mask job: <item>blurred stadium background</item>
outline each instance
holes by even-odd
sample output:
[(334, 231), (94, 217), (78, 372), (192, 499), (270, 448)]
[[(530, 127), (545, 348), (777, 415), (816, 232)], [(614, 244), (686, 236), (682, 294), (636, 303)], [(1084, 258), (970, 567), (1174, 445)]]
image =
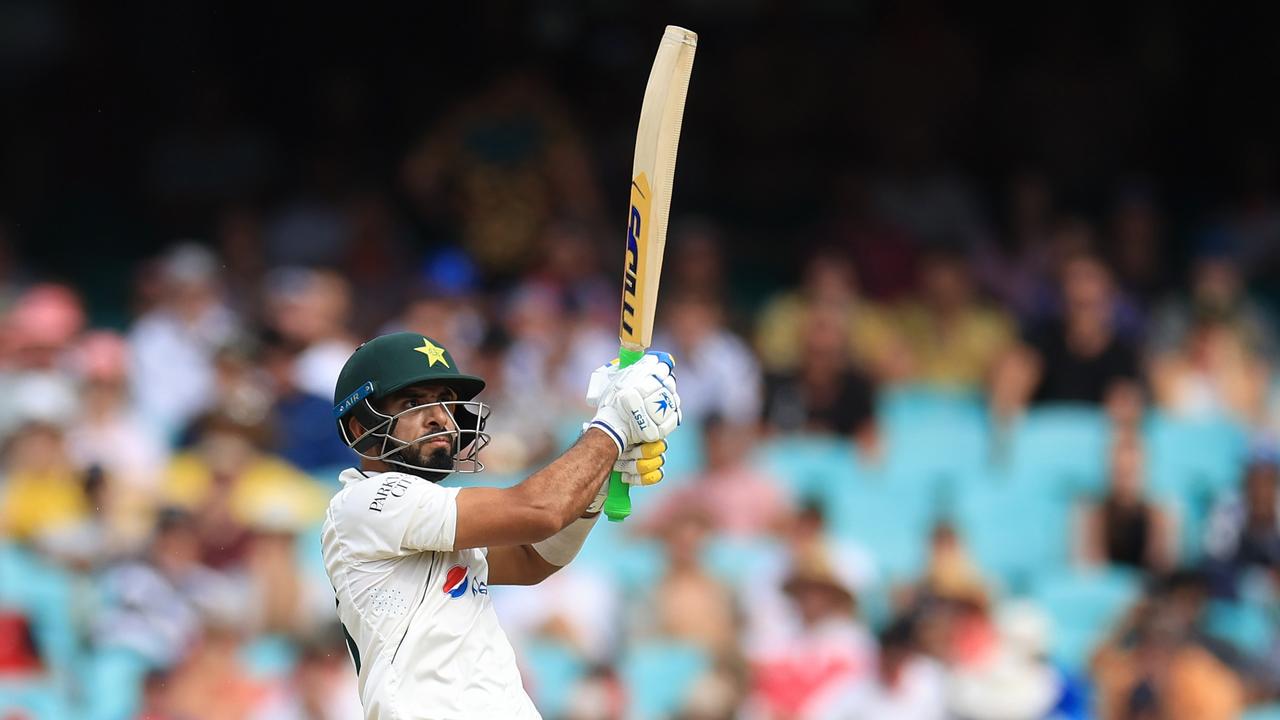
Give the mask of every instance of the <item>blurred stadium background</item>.
[(614, 353), (626, 177), (645, 77), (664, 23), (684, 24), (702, 35), (686, 117), (660, 315), (661, 346), (678, 356), (689, 422), (672, 445), (667, 480), (636, 495), (637, 514), (623, 526), (600, 524), (579, 560), (542, 586), (493, 593), (537, 704), (548, 718), (1277, 718), (1280, 680), (1280, 497), (1276, 496), (1280, 407), (1275, 301), (1280, 298), (1278, 6), (1079, 3), (963, 10), (928, 1), (801, 3), (751, 1), (478, 3), (473, 9), (272, 7), (254, 3), (0, 1), (0, 718), (355, 718), (360, 713), (319, 552), (319, 515), (349, 457), (328, 420), (335, 372), (357, 341), (394, 328), (441, 338), (468, 371), (488, 377), (495, 435), (482, 482), (513, 483), (573, 440), (589, 370)]

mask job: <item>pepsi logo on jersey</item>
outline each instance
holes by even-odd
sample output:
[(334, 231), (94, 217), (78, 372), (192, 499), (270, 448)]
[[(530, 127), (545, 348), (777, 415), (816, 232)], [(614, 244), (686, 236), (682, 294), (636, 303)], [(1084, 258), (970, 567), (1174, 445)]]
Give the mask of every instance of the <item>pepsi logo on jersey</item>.
[(461, 565), (455, 565), (449, 569), (446, 575), (443, 587), (443, 592), (453, 598), (458, 598), (465, 594), (468, 588), (468, 571), (466, 567)]

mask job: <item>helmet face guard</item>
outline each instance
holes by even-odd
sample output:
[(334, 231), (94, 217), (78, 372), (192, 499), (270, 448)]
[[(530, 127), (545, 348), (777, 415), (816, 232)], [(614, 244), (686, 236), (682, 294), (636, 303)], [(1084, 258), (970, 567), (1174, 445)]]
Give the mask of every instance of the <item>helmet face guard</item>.
[[(473, 400), (453, 400), (424, 403), (392, 415), (380, 411), (373, 404), (370, 397), (364, 397), (349, 406), (348, 412), (337, 418), (340, 434), (344, 442), (363, 458), (384, 462), (405, 468), (417, 474), (428, 473), (427, 480), (438, 481), (452, 473), (477, 473), (485, 469), (477, 456), (490, 441), (490, 435), (484, 431), (490, 410), (486, 403)], [(440, 408), (448, 418), (451, 426), (427, 433), (411, 440), (403, 440), (393, 435), (397, 421), (411, 413), (428, 411), (433, 408)], [(451, 447), (452, 468), (445, 469), (422, 466), (409, 461), (403, 454), (404, 450), (440, 438), (448, 439)], [(365, 430), (353, 438), (347, 420), (354, 416)]]

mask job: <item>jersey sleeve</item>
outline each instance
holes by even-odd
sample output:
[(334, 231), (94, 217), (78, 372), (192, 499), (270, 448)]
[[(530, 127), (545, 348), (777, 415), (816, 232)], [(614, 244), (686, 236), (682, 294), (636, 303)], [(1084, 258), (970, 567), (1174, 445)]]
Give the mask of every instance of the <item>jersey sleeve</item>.
[(415, 477), (399, 473), (384, 473), (351, 485), (335, 499), (333, 508), (334, 522), (342, 538), (356, 560), (382, 559), (428, 551), (450, 551), (454, 549), (457, 513), (456, 497), (460, 488), (445, 488)]

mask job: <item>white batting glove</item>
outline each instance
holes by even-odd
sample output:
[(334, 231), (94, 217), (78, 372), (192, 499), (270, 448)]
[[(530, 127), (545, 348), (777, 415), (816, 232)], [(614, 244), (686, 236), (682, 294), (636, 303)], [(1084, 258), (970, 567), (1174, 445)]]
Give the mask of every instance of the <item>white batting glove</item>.
[(593, 375), (587, 401), (597, 407), (597, 414), (590, 424), (606, 432), (617, 444), (620, 456), (631, 447), (664, 439), (680, 424), (682, 417), (673, 370), (674, 363), (669, 354), (660, 352), (650, 352), (630, 367), (619, 369), (611, 363), (597, 370)]
[[(664, 473), (666, 442), (661, 440), (650, 443), (646, 443), (635, 446), (623, 453), (614, 464), (613, 470), (621, 474), (624, 483), (634, 486), (648, 486), (657, 484), (663, 479)], [(600, 512), (607, 496), (609, 482), (606, 480), (595, 498), (588, 507), (586, 513), (591, 514)], [(590, 425), (584, 425), (584, 430)]]

